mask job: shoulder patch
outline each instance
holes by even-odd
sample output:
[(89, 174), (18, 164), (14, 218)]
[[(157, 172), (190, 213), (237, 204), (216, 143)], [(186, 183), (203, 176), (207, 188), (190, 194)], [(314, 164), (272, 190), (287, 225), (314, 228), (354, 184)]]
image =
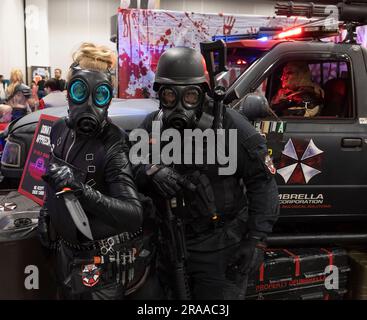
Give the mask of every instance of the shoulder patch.
[(274, 175), (276, 174), (276, 169), (272, 160), (270, 156), (270, 155), (267, 154), (264, 161), (265, 165), (271, 174)]

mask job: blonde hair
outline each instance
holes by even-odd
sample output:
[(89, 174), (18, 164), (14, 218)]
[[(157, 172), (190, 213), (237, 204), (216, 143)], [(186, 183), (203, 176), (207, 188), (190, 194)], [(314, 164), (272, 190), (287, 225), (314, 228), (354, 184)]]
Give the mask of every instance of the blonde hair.
[(23, 74), (21, 70), (19, 69), (12, 69), (10, 75), (10, 83), (6, 91), (6, 93), (8, 97), (12, 95), (16, 86), (22, 83), (23, 83)]
[[(98, 46), (92, 43), (86, 43), (83, 43), (77, 51), (73, 53), (73, 61), (79, 64), (82, 69), (86, 69), (91, 70), (104, 72), (110, 69), (114, 68), (116, 62), (117, 56), (112, 50), (105, 46)], [(68, 77), (70, 80), (70, 71)]]

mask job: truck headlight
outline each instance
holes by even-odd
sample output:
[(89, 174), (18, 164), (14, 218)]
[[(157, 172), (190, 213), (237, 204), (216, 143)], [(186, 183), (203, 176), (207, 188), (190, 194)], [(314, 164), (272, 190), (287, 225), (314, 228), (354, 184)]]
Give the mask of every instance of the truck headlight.
[(21, 149), (21, 148), (20, 144), (10, 140), (8, 140), (5, 145), (1, 159), (1, 164), (8, 167), (20, 167)]

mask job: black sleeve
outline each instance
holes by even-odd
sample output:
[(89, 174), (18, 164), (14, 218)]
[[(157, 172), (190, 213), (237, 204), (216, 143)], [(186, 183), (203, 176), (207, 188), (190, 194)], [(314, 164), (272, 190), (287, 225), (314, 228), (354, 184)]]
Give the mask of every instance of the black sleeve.
[(259, 134), (251, 123), (243, 117), (239, 116), (237, 111), (229, 109), (226, 112), (227, 127), (237, 129), (237, 170), (236, 175), (243, 180), (246, 190), (246, 194), (248, 201), (248, 207), (249, 217), (247, 221), (245, 230), (251, 234), (258, 236), (263, 237), (272, 232), (273, 226), (278, 219), (279, 211), (279, 206), (278, 189), (274, 177), (274, 168), (271, 167), (272, 163), (270, 157), (268, 157), (268, 152), (265, 139)]
[(263, 237), (272, 232), (273, 226), (278, 219), (279, 211), (279, 206), (278, 189), (271, 168), (271, 163), (266, 164), (266, 160), (269, 160), (267, 147), (264, 139), (258, 133), (254, 133), (241, 143), (242, 149), (240, 160), (239, 160), (242, 167), (242, 177), (245, 185), (249, 208), (249, 216), (248, 225), (249, 233), (258, 236)]
[(142, 224), (143, 211), (142, 207), (133, 178), (131, 166), (128, 156), (125, 143), (121, 140), (108, 149), (105, 160), (105, 182), (108, 187), (109, 196), (104, 195), (88, 186), (84, 186), (84, 194), (81, 200), (84, 207), (90, 212), (111, 225), (116, 225), (116, 228), (120, 229), (120, 227), (127, 231), (132, 232), (137, 230)]

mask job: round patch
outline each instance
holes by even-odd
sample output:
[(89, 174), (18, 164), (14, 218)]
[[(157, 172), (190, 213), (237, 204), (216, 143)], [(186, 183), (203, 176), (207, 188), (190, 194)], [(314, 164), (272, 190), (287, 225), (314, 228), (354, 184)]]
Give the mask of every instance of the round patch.
[(95, 286), (98, 282), (99, 282), (101, 273), (99, 268), (94, 264), (89, 264), (91, 265), (86, 265), (82, 267), (82, 282), (84, 286), (91, 287)]
[(268, 155), (266, 155), (265, 158), (265, 164), (268, 169), (269, 170), (271, 174), (275, 175), (276, 171), (276, 169), (270, 156)]

